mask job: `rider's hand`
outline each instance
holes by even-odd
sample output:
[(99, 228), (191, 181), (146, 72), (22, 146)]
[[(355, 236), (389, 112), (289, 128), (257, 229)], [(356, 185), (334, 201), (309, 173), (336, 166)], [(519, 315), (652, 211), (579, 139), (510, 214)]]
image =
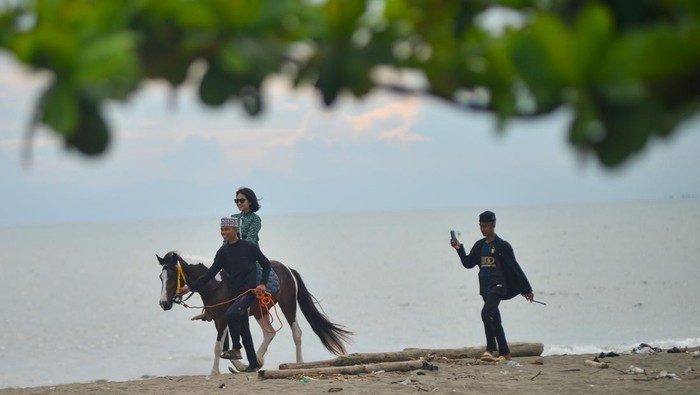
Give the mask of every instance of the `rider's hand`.
[(255, 291), (257, 295), (263, 294), (266, 290), (266, 288), (265, 284), (260, 284), (256, 287)]

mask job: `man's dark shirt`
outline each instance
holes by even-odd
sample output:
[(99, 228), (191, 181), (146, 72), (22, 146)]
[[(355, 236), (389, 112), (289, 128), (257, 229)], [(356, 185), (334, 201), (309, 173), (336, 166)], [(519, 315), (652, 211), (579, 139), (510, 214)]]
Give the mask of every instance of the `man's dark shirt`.
[(467, 256), (463, 244), (457, 251), (463, 266), (468, 269), (479, 265), (480, 291), (481, 296), (491, 293), (497, 293), (503, 296), (503, 299), (509, 299), (519, 294), (523, 295), (533, 291), (530, 284), (515, 258), (513, 250), (508, 242), (497, 236), (491, 243), (486, 243), (486, 238), (477, 241)]
[[(270, 262), (261, 251), (256, 244), (243, 240), (239, 240), (232, 244), (227, 244), (220, 247), (215, 256), (213, 264), (203, 276), (189, 284), (190, 290), (197, 291), (217, 274), (222, 268), (228, 275), (229, 285), (233, 295), (238, 295), (261, 284), (267, 284), (270, 271)], [(259, 283), (256, 282), (256, 261), (262, 266), (262, 277)]]

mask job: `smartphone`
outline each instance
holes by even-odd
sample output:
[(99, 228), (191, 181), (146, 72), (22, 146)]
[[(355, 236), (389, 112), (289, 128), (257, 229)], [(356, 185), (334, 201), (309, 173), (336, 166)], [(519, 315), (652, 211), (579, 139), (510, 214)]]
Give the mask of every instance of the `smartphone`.
[(451, 230), (450, 233), (451, 238), (451, 242), (454, 244), (456, 241), (456, 235), (454, 230)]

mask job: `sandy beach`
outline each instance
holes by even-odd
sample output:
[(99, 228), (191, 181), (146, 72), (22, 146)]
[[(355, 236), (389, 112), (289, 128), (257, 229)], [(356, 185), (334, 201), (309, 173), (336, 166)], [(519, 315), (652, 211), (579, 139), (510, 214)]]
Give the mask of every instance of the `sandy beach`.
[(155, 377), (123, 382), (100, 381), (43, 387), (8, 389), (0, 390), (3, 395), (140, 393), (199, 394), (244, 393), (275, 394), (283, 393), (302, 394), (336, 393), (349, 394), (418, 393), (423, 392), (446, 393), (529, 393), (547, 394), (572, 393), (634, 393), (683, 394), (698, 393), (700, 386), (700, 357), (697, 347), (677, 353), (669, 353), (665, 350), (655, 353), (625, 353), (615, 357), (609, 356), (598, 360), (607, 364), (607, 368), (591, 366), (585, 362), (595, 359), (598, 355), (572, 355), (514, 358), (515, 364), (487, 363), (474, 359), (453, 359), (437, 358), (431, 362), (437, 370), (415, 370), (407, 372), (377, 372), (357, 375), (303, 376), (281, 379), (260, 379), (256, 373), (225, 374), (218, 376)]

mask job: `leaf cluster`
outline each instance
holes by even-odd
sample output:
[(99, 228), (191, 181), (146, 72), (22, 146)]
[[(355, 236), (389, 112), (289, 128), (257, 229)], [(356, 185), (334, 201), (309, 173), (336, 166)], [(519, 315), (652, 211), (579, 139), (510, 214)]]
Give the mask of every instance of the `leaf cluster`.
[[(345, 91), (360, 99), (376, 88), (433, 96), (466, 110), (491, 112), (501, 127), (514, 117), (535, 117), (566, 107), (575, 115), (568, 131), (570, 143), (584, 153), (593, 153), (606, 166), (615, 167), (642, 149), (652, 137), (670, 136), (682, 121), (697, 113), (700, 100), (700, 3), (694, 0), (430, 0), (265, 0), (255, 1), (233, 0), (33, 0), (0, 5), (0, 47), (12, 52), (19, 61), (37, 70), (50, 70), (52, 78), (37, 103), (35, 120), (62, 136), (67, 146), (91, 156), (103, 153), (108, 146), (110, 131), (102, 109), (105, 101), (126, 101), (146, 80), (166, 80), (174, 89), (185, 83), (197, 67), (205, 67), (197, 82), (200, 101), (213, 108), (237, 102), (253, 117), (264, 111), (263, 82), (272, 75), (285, 75), (297, 85), (312, 85), (329, 107)], [(408, 71), (424, 76), (426, 86), (415, 87), (382, 79), (379, 70)]]

